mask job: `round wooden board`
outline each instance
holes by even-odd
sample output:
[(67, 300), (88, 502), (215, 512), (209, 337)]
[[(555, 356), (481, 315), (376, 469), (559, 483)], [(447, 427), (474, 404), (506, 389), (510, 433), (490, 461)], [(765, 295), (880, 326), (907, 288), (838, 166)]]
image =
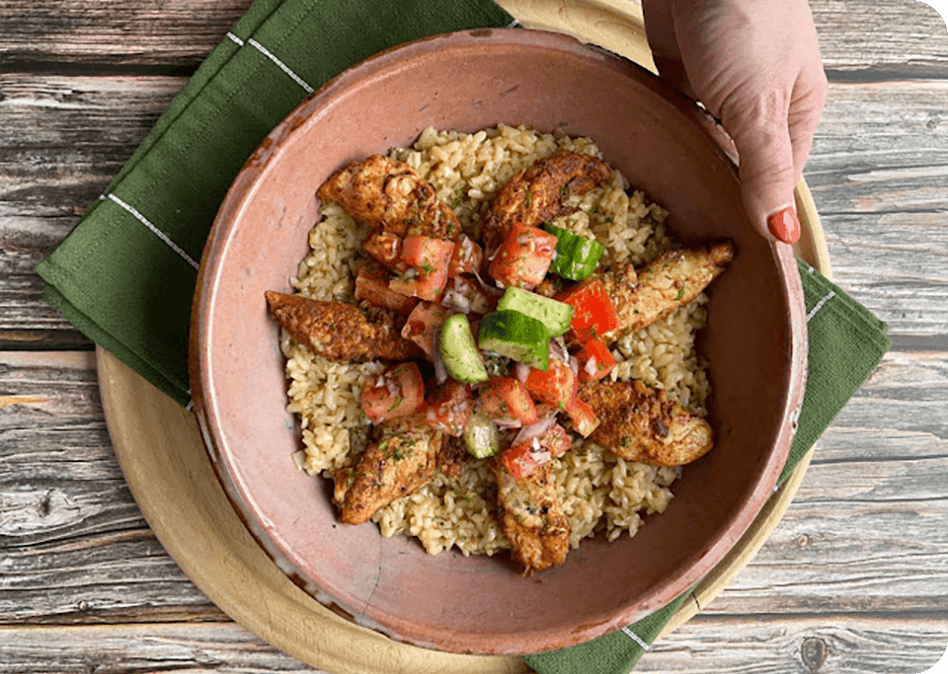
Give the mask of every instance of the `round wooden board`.
[[(198, 588), (231, 618), (266, 641), (308, 665), (337, 674), (398, 673), (500, 673), (529, 671), (520, 658), (456, 655), (400, 644), (337, 616), (290, 582), (250, 536), (220, 487), (204, 449), (194, 417), (112, 355), (100, 348), (97, 352), (98, 375), (106, 420), (120, 466), (141, 511), (163, 546)], [(654, 70), (638, 7), (627, 0), (584, 0), (561, 6), (540, 0), (501, 0), (501, 4), (527, 27), (565, 32), (612, 50)], [(806, 472), (812, 451), (770, 500), (750, 528), (725, 559), (706, 576), (695, 591), (696, 601), (686, 602), (663, 631), (663, 635), (688, 620), (718, 594), (761, 547), (784, 514)], [(796, 254), (828, 276), (832, 275), (820, 221), (805, 183), (801, 182), (796, 195), (803, 237), (795, 247)]]

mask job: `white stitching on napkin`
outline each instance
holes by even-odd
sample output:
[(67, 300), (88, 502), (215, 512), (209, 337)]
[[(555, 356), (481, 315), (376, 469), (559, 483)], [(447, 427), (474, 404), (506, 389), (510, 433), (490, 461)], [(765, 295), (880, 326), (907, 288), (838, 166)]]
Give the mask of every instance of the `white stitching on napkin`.
[(238, 45), (242, 47), (244, 45), (244, 41), (231, 32), (227, 32), (226, 36)]
[(835, 296), (835, 292), (831, 290), (828, 294), (819, 301), (809, 312), (806, 317), (806, 321), (809, 322), (817, 312), (824, 304)]
[(273, 62), (288, 75), (308, 93), (312, 94), (315, 90), (298, 76), (288, 67), (274, 55), (254, 39), (251, 38), (246, 42), (254, 47)]
[(506, 28), (511, 29), (509, 28), (522, 27), (522, 25), (515, 17), (508, 25)]
[(163, 232), (150, 222), (139, 212), (134, 208), (113, 194), (105, 195), (111, 200), (120, 206), (132, 215), (147, 227), (196, 270), (199, 270), (199, 264), (177, 245)]
[(640, 646), (646, 651), (650, 650), (650, 646), (636, 634), (628, 627), (622, 627), (620, 630), (631, 638)]

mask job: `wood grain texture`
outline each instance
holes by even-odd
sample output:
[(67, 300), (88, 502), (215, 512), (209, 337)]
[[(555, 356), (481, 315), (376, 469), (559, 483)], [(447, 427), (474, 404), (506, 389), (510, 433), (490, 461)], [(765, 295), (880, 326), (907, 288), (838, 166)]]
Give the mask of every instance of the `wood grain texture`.
[(71, 77), (0, 74), (0, 270), (0, 348), (91, 348), (91, 343), (41, 299), (44, 285), (34, 271), (37, 264), (60, 243), (91, 204), (103, 191), (185, 82), (184, 78)]
[(165, 552), (144, 521), (128, 489), (113, 452), (101, 408), (93, 353), (0, 353), (0, 540), (2, 579), (0, 583), (0, 624), (23, 622), (85, 622), (129, 620), (144, 609), (150, 621), (154, 612), (168, 620), (220, 619), (222, 614), (195, 588)]
[(948, 81), (926, 81), (886, 85), (834, 85), (804, 173), (819, 210), (836, 277), (841, 286), (889, 324), (892, 333), (932, 336), (935, 348), (948, 349), (948, 175)]
[[(741, 617), (726, 621), (699, 616), (658, 642), (639, 663), (634, 672), (677, 672), (681, 674), (706, 674), (713, 671), (740, 674), (882, 672), (889, 674), (916, 674), (933, 666), (945, 651), (948, 630), (944, 624), (924, 619), (895, 620), (878, 617), (797, 618)], [(27, 672), (34, 674), (113, 674), (144, 671), (213, 672), (220, 674), (262, 674), (272, 672), (318, 672), (275, 650), (232, 623), (209, 623), (197, 625), (153, 624), (128, 626), (28, 627), (0, 628), (0, 674)], [(387, 665), (391, 674), (410, 674), (400, 662)]]
[[(37, 0), (27, 3), (16, 0), (0, 0), (0, 19), (5, 27), (0, 33), (0, 71), (64, 68), (74, 65), (115, 70), (137, 66), (142, 73), (154, 72), (154, 68), (195, 68), (251, 4), (250, 0), (168, 0), (158, 5), (141, 0), (124, 0), (120, 4), (103, 0)], [(945, 76), (948, 71), (948, 54), (944, 46), (948, 36), (944, 22), (933, 8), (916, 0), (811, 0), (811, 6), (820, 34), (821, 51), (826, 69), (848, 76), (900, 78), (911, 72), (913, 76)]]
[(61, 63), (95, 64), (110, 67), (125, 65), (197, 66), (253, 2), (249, 0), (169, 0), (159, 3), (140, 1), (110, 2), (106, 0), (44, 0), (26, 3), (15, 0), (0, 0), (0, 13), (4, 26), (0, 39), (0, 70), (48, 67)]
[[(839, 285), (889, 323), (892, 333), (926, 338), (930, 349), (948, 341), (948, 207), (948, 81), (923, 81), (880, 86), (876, 84), (833, 84), (826, 113), (817, 133), (805, 175), (820, 213)], [(92, 201), (96, 199), (185, 82), (183, 78), (80, 77), (11, 75), (0, 75), (0, 163), (0, 236), (4, 242), (0, 263), (0, 348), (63, 348), (89, 344), (61, 316), (42, 301), (43, 282), (33, 273), (36, 265), (60, 242)], [(904, 264), (907, 253), (914, 259), (910, 271)]]

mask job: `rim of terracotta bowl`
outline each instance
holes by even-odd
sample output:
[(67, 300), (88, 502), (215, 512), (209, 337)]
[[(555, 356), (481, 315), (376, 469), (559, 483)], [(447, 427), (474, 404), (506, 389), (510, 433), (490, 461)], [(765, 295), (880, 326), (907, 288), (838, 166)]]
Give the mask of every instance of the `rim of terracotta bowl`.
[(660, 608), (691, 587), (719, 562), (749, 527), (773, 491), (790, 450), (803, 397), (807, 364), (807, 340), (802, 287), (791, 247), (784, 244), (769, 244), (778, 274), (783, 282), (780, 289), (785, 308), (784, 320), (791, 328), (789, 352), (786, 356), (787, 385), (782, 394), (779, 432), (748, 499), (696, 561), (681, 574), (654, 586), (636, 604), (571, 629), (556, 627), (515, 635), (492, 635), (487, 643), (483, 634), (462, 633), (441, 627), (433, 628), (387, 613), (369, 610), (357, 617), (344, 598), (327, 594), (316, 579), (305, 577), (295, 565), (280, 536), (260, 522), (252, 495), (246, 493), (240, 480), (231, 475), (224, 459), (229, 450), (219, 434), (220, 414), (215, 405), (209, 346), (214, 320), (208, 309), (220, 280), (218, 270), (240, 216), (272, 162), (278, 159), (285, 140), (310, 118), (325, 113), (337, 97), (364, 82), (397, 74), (400, 64), (431, 52), (474, 45), (523, 46), (568, 51), (588, 58), (618, 61), (631, 77), (663, 97), (713, 141), (720, 159), (737, 181), (732, 143), (712, 118), (689, 99), (637, 64), (594, 45), (586, 45), (565, 34), (523, 29), (483, 29), (442, 34), (405, 43), (375, 55), (339, 74), (304, 101), (263, 140), (236, 177), (215, 218), (202, 258), (192, 308), (189, 363), (194, 409), (203, 441), (218, 479), (241, 520), (266, 553), (291, 580), (319, 601), (354, 622), (408, 644), (452, 652), (486, 654), (527, 654), (571, 646), (613, 632)]

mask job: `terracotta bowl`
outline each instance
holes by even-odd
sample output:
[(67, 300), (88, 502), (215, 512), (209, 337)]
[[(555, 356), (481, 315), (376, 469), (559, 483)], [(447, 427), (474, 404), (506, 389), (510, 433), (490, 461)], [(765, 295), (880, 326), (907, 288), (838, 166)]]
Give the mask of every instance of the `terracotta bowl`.
[[(768, 244), (753, 231), (743, 212), (734, 164), (716, 141), (714, 127), (695, 105), (634, 64), (561, 35), (515, 29), (462, 32), (418, 41), (378, 55), (339, 76), (305, 102), (272, 132), (242, 170), (221, 207), (204, 254), (194, 305), (191, 345), (192, 391), (205, 443), (224, 488), (252, 533), (285, 573), (320, 601), (340, 608), (356, 622), (404, 642), (440, 650), (486, 654), (530, 653), (576, 644), (620, 628), (657, 609), (687, 589), (720, 561), (751, 523), (770, 494), (787, 455), (803, 391), (806, 345), (801, 286), (789, 246)], [(714, 392), (709, 409), (718, 440), (713, 452), (686, 468), (666, 513), (649, 518), (636, 536), (608, 543), (601, 537), (586, 540), (562, 565), (524, 580), (507, 555), (467, 557), (451, 552), (429, 557), (415, 539), (382, 537), (375, 525), (348, 526), (337, 523), (328, 482), (297, 472), (290, 456), (302, 446), (292, 416), (286, 413), (286, 384), (276, 325), (268, 318), (264, 290), (289, 291), (288, 280), (307, 251), (307, 233), (317, 220), (316, 188), (337, 168), (367, 155), (410, 144), (427, 126), (473, 131), (503, 122), (595, 138), (608, 161), (636, 187), (670, 210), (669, 230), (686, 244), (729, 237), (736, 243), (736, 259), (710, 290), (709, 322), (701, 340)]]

